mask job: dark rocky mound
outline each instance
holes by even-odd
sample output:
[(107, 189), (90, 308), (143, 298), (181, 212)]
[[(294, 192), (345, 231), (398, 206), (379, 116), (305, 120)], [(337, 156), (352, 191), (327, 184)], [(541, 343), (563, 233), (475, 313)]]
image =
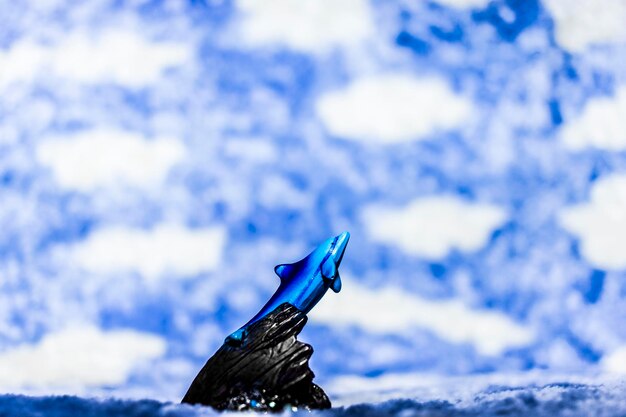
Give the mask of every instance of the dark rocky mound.
[(322, 389), (312, 382), (314, 374), (309, 367), (308, 362), (314, 350), (310, 345), (297, 341), (296, 336), (300, 333), (307, 321), (306, 315), (288, 303), (284, 303), (265, 318), (251, 325), (241, 345), (225, 343), (207, 362), (193, 381), (182, 401), (184, 403), (209, 405), (219, 410), (233, 410), (282, 411), (286, 408), (291, 409), (324, 409), (332, 407), (330, 401)]

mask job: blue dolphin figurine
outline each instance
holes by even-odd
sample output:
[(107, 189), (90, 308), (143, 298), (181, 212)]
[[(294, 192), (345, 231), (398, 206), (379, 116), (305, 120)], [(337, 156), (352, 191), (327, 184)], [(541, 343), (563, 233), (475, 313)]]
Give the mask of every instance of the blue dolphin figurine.
[(225, 343), (232, 345), (241, 345), (246, 335), (248, 326), (262, 319), (283, 303), (289, 303), (306, 314), (319, 302), (329, 288), (338, 293), (341, 289), (342, 285), (338, 270), (350, 237), (349, 232), (343, 232), (337, 236), (326, 240), (307, 256), (298, 262), (278, 265), (274, 269), (281, 281), (277, 291), (256, 315), (242, 327), (227, 337)]

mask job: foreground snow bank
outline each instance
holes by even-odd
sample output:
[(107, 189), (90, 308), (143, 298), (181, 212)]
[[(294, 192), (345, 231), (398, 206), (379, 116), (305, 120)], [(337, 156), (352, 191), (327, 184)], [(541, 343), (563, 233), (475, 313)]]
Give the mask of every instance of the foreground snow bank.
[(326, 414), (340, 416), (392, 416), (403, 417), (407, 416), (450, 417), (456, 416), (471, 417), (521, 416), (536, 417), (577, 416), (624, 416), (626, 412), (626, 390), (625, 385), (611, 387), (600, 385), (595, 386), (591, 385), (564, 383), (557, 383), (539, 387), (532, 386), (515, 388), (498, 386), (492, 387), (480, 393), (469, 401), (432, 400), (424, 402), (411, 399), (396, 399), (376, 404), (360, 404), (332, 410)]
[[(542, 385), (531, 384), (522, 386), (491, 385), (475, 391), (470, 385), (458, 391), (443, 393), (434, 385), (430, 391), (417, 388), (413, 395), (407, 392), (394, 391), (364, 393), (360, 396), (351, 396), (352, 404), (339, 400), (343, 406), (324, 411), (296, 413), (309, 416), (316, 415), (323, 417), (362, 416), (395, 416), (399, 417), (418, 416), (440, 417), (461, 416), (531, 416), (535, 417), (576, 416), (626, 416), (626, 381), (613, 380), (609, 382), (585, 383), (562, 382)], [(2, 395), (0, 399), (0, 416), (40, 417), (44, 415), (48, 417), (73, 416), (77, 415), (94, 417), (105, 416), (145, 417), (150, 416), (175, 417), (212, 416), (221, 414), (209, 408), (160, 402), (153, 400), (92, 399), (69, 396), (31, 397), (19, 395)], [(381, 402), (380, 398), (394, 398)]]
[(209, 408), (166, 403), (146, 399), (142, 400), (99, 399), (71, 396), (57, 396), (33, 397), (18, 395), (2, 395), (0, 399), (0, 416), (40, 417), (83, 416), (96, 417), (105, 416), (146, 417), (150, 416), (171, 417), (184, 417), (214, 415), (220, 414)]

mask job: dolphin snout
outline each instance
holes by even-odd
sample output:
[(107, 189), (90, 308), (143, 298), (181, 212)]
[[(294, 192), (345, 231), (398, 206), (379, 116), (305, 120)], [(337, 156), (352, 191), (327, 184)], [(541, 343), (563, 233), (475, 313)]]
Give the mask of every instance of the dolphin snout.
[(348, 242), (350, 237), (350, 232), (345, 231), (334, 238), (334, 244), (331, 252), (337, 266), (339, 266), (346, 248)]

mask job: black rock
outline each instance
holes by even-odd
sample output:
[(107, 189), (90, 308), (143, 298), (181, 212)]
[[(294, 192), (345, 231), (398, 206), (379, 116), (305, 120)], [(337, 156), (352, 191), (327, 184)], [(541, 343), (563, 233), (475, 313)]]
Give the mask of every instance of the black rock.
[(182, 401), (184, 403), (209, 405), (219, 410), (249, 410), (282, 412), (285, 408), (310, 409), (324, 409), (332, 407), (330, 401), (322, 389), (312, 382), (314, 375), (309, 366), (308, 362), (314, 350), (310, 345), (297, 341), (296, 337), (307, 322), (306, 315), (286, 302), (261, 320), (248, 326), (247, 335), (240, 346), (225, 343), (207, 362), (193, 381)]

